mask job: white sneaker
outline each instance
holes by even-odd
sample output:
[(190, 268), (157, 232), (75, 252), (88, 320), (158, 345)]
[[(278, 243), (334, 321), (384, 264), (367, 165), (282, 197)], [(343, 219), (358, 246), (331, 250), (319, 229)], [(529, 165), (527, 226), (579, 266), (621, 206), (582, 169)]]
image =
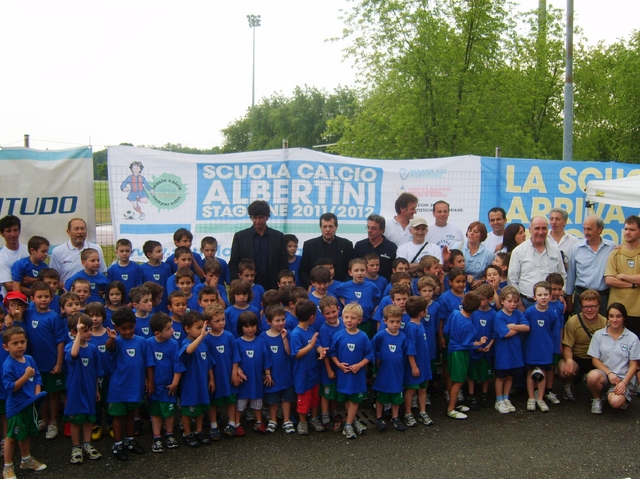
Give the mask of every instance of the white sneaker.
[(54, 439), (58, 434), (58, 430), (57, 425), (53, 424), (49, 424), (45, 437), (47, 438), (45, 439)]
[(545, 396), (544, 398), (549, 402), (552, 404), (560, 404), (560, 400), (558, 399), (556, 394), (551, 391), (549, 391)]
[(536, 409), (536, 400), (534, 399), (528, 399), (527, 402), (527, 411), (532, 412), (534, 412)]
[(508, 409), (509, 412), (515, 412), (516, 410), (515, 406), (513, 406), (513, 405), (509, 399), (508, 399), (503, 400), (503, 401)]
[(574, 396), (571, 384), (567, 384), (563, 386), (564, 390), (563, 398), (566, 400), (570, 401), (574, 401), (575, 400), (575, 396)]
[(510, 412), (504, 401), (496, 401), (495, 405), (495, 409), (502, 414), (507, 414)]
[(543, 400), (537, 400), (536, 403), (539, 408), (542, 412), (549, 412), (549, 408), (545, 401)]
[(454, 410), (447, 411), (447, 416), (454, 419), (462, 420), (467, 419), (467, 415), (461, 412), (454, 409)]
[(599, 415), (603, 413), (602, 406), (602, 399), (598, 398), (593, 398), (592, 400), (591, 413)]

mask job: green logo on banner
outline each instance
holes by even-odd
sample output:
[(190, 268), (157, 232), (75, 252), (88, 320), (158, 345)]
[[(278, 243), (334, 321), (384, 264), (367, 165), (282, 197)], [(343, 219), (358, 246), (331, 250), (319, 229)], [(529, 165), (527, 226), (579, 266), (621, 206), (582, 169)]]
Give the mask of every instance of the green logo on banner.
[(181, 178), (173, 174), (164, 173), (157, 177), (153, 177), (152, 187), (156, 194), (151, 196), (150, 200), (160, 211), (164, 209), (175, 209), (185, 202), (188, 189), (187, 185), (182, 182)]

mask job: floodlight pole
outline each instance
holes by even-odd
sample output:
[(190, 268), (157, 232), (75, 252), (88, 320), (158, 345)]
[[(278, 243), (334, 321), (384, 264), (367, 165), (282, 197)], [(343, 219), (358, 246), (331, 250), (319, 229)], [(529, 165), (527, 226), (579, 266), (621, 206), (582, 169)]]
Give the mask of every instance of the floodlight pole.
[(255, 33), (256, 27), (261, 26), (261, 15), (247, 15), (247, 20), (248, 18), (249, 25), (253, 30), (253, 60), (252, 83), (252, 108), (255, 104)]
[(567, 0), (566, 15), (566, 63), (565, 74), (564, 97), (564, 117), (563, 140), (563, 161), (572, 161), (573, 149), (573, 74), (572, 70), (573, 62), (573, 46), (574, 4), (574, 0)]

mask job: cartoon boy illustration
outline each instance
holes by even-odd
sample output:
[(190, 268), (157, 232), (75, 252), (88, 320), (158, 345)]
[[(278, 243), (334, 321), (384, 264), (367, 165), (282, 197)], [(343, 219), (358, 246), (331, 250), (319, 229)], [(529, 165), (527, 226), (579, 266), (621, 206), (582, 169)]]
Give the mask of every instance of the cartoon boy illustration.
[[(128, 193), (127, 199), (130, 201), (134, 210), (139, 213), (139, 220), (145, 220), (145, 215), (142, 211), (141, 204), (146, 204), (149, 202), (147, 190), (154, 196), (155, 192), (144, 176), (140, 175), (144, 168), (143, 164), (138, 161), (133, 161), (129, 167), (132, 173), (132, 174), (125, 179), (121, 185), (121, 190)], [(133, 219), (135, 214), (128, 212), (124, 214), (127, 219)]]

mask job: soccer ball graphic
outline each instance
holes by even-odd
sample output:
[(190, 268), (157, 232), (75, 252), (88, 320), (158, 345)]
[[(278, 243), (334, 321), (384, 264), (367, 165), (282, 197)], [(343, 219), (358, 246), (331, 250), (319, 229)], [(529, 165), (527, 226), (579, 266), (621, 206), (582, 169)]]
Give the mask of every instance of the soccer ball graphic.
[(134, 212), (130, 210), (127, 210), (123, 215), (125, 219), (133, 219), (134, 217)]

